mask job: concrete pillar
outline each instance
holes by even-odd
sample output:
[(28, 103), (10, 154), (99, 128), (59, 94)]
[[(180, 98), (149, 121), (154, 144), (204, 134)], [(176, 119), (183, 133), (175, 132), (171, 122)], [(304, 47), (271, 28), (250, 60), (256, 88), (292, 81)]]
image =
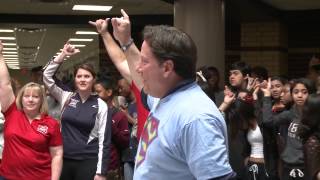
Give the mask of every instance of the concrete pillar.
[(195, 42), (197, 46), (198, 54), (198, 60), (197, 67), (204, 66), (202, 65), (214, 66), (219, 69), (221, 78), (220, 82), (223, 82), (224, 77), (225, 61), (225, 19), (224, 0), (176, 0), (174, 4), (174, 26), (181, 29), (186, 32), (192, 37)]

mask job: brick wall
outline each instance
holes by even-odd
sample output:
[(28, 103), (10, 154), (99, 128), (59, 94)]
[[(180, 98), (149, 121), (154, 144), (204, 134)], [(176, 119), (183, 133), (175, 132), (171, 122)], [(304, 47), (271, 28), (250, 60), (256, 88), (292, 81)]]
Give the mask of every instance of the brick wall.
[(246, 62), (253, 67), (257, 65), (266, 67), (269, 71), (269, 75), (278, 75), (287, 74), (288, 67), (287, 64), (288, 57), (287, 56), (288, 46), (287, 35), (287, 31), (284, 25), (278, 22), (256, 22), (252, 23), (242, 23), (241, 26), (241, 45), (240, 43), (241, 48), (240, 59)]

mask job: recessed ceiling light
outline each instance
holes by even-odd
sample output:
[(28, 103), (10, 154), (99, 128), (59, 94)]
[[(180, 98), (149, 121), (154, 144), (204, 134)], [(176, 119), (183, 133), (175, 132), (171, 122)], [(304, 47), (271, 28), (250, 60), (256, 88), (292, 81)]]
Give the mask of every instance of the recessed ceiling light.
[(92, 31), (76, 31), (76, 34), (81, 35), (96, 35), (99, 33)]
[(70, 38), (69, 41), (89, 41), (87, 42), (92, 41), (94, 40), (92, 39), (86, 39), (74, 38)]
[(16, 46), (16, 43), (1, 43), (5, 46)]
[(18, 57), (18, 55), (8, 54), (4, 54), (3, 57)]
[(6, 54), (19, 54), (15, 51), (4, 51), (1, 53)]
[(3, 48), (3, 50), (17, 50), (17, 48)]
[(73, 10), (91, 11), (110, 11), (112, 8), (112, 6), (106, 6), (90, 5), (74, 5), (72, 9)]
[(18, 66), (13, 65), (9, 64), (8, 63), (8, 67), (11, 69), (20, 69), (20, 67)]
[(8, 29), (0, 29), (0, 32), (14, 32), (14, 30)]
[(15, 40), (15, 37), (0, 37), (1, 40)]
[(72, 46), (77, 47), (85, 47), (87, 45), (81, 44), (72, 44)]

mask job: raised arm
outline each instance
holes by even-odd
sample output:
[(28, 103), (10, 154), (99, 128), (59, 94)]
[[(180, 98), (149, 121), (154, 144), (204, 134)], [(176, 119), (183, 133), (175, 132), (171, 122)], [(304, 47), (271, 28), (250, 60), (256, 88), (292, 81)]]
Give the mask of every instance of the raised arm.
[(67, 42), (62, 50), (61, 54), (58, 55), (54, 60), (50, 61), (48, 65), (45, 69), (43, 73), (43, 81), (45, 85), (48, 89), (51, 95), (61, 104), (63, 104), (64, 100), (66, 100), (68, 96), (67, 93), (64, 93), (63, 89), (57, 86), (53, 77), (58, 68), (63, 61), (66, 56), (69, 56), (77, 53), (80, 52), (78, 49), (76, 49)]
[(131, 84), (132, 80), (132, 79), (129, 67), (125, 55), (118, 45), (114, 40), (108, 30), (108, 24), (109, 18), (105, 19), (106, 20), (100, 19), (96, 20), (95, 22), (89, 21), (90, 24), (96, 27), (97, 31), (101, 36), (103, 40), (106, 50), (110, 58), (118, 70), (125, 79)]
[(131, 36), (131, 25), (129, 17), (123, 9), (121, 9), (121, 13), (123, 17), (119, 18), (112, 18), (111, 20), (113, 28), (113, 32), (114, 36), (119, 42), (123, 50), (127, 60), (131, 74), (131, 76), (140, 91), (143, 87), (143, 82), (140, 74), (136, 71), (136, 67), (137, 67), (141, 60), (140, 53), (139, 49), (135, 45)]
[(292, 118), (292, 116), (291, 112), (287, 111), (285, 111), (279, 114), (275, 115), (272, 111), (271, 91), (270, 90), (271, 86), (271, 82), (270, 77), (267, 83), (265, 80), (260, 86), (261, 91), (263, 92), (264, 96), (262, 100), (262, 124), (263, 124), (269, 127), (277, 126), (281, 124), (288, 124)]
[(12, 88), (11, 83), (10, 77), (7, 66), (6, 66), (2, 52), (3, 52), (3, 45), (1, 41), (0, 42), (0, 101), (2, 109), (2, 112), (5, 112), (14, 101), (15, 99), (14, 93)]

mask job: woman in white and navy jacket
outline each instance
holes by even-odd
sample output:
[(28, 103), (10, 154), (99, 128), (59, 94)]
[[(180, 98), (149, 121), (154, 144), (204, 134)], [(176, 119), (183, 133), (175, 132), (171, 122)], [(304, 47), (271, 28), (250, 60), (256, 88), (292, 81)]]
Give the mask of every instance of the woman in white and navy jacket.
[(45, 84), (50, 92), (61, 105), (62, 111), (61, 119), (64, 150), (64, 162), (61, 176), (61, 180), (86, 180), (90, 179), (99, 180), (105, 180), (108, 167), (109, 152), (109, 148), (111, 140), (111, 121), (107, 120), (108, 112), (108, 108), (105, 102), (92, 92), (96, 74), (95, 73), (93, 67), (89, 64), (80, 64), (74, 71), (74, 76), (75, 92), (65, 91), (56, 85), (53, 76), (66, 56), (74, 55), (80, 51), (67, 43), (66, 43), (63, 48), (61, 54), (50, 62), (44, 71), (43, 78)]

